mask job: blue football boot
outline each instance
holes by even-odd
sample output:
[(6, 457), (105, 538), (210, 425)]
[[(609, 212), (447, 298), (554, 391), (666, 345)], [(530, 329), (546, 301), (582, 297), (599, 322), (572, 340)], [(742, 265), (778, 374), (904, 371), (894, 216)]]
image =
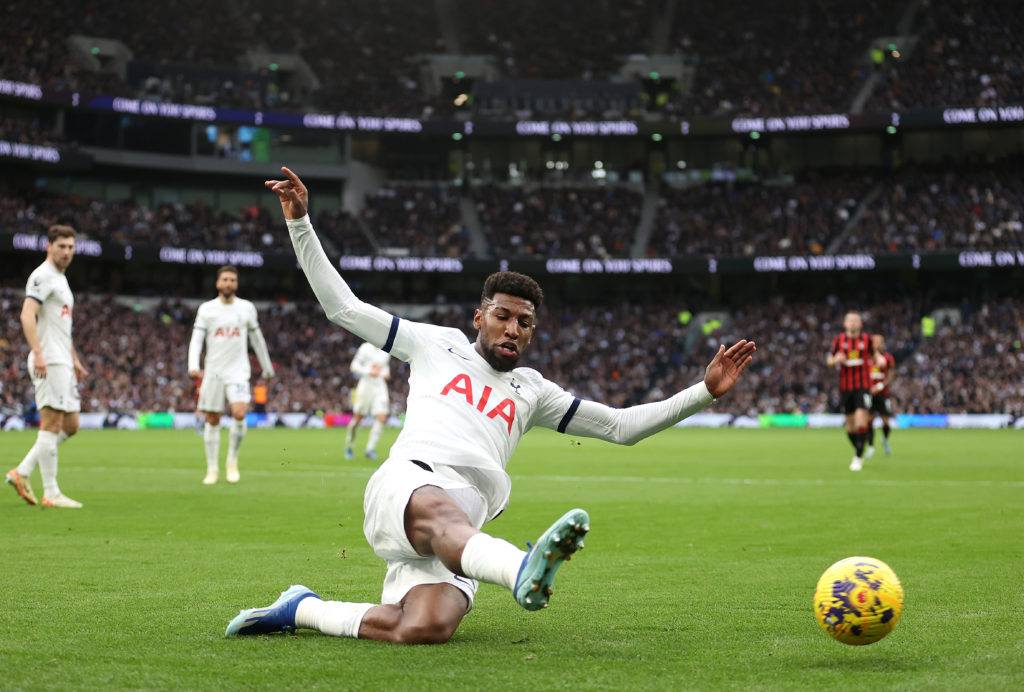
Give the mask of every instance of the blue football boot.
[(288, 633), (295, 630), (295, 616), (298, 603), (308, 597), (320, 597), (303, 585), (293, 585), (280, 596), (274, 603), (267, 607), (242, 610), (228, 625), (225, 632), (225, 636), (236, 635), (253, 635), (280, 632)]
[(552, 585), (555, 573), (562, 562), (571, 559), (571, 555), (585, 546), (583, 540), (589, 529), (589, 517), (586, 511), (579, 509), (572, 509), (555, 522), (537, 541), (524, 558), (518, 574), (513, 592), (516, 601), (527, 610), (537, 610), (547, 607), (549, 598), (553, 592)]

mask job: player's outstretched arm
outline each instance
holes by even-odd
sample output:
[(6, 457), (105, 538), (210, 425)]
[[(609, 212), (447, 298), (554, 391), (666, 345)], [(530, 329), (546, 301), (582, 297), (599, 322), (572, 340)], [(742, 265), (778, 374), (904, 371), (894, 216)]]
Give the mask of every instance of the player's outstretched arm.
[(307, 214), (308, 206), (308, 190), (296, 174), (286, 167), (281, 168), (287, 180), (267, 180), (264, 185), (277, 195), (281, 204), (297, 259), (311, 287), (329, 319), (379, 348), (387, 342), (395, 318), (386, 312), (357, 298), (328, 259), (317, 237)]
[(558, 430), (574, 435), (597, 438), (616, 443), (630, 445), (670, 427), (705, 408), (732, 387), (749, 364), (756, 349), (755, 343), (741, 340), (728, 349), (722, 346), (706, 370), (705, 379), (665, 400), (618, 409), (594, 401), (579, 401), (568, 422), (559, 421)]

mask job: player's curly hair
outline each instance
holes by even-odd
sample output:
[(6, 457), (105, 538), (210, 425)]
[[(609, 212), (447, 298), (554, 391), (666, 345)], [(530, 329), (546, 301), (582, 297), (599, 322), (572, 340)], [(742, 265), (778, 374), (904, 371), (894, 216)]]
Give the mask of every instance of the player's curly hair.
[(496, 293), (503, 293), (531, 301), (536, 309), (542, 304), (544, 297), (542, 289), (534, 279), (526, 275), (510, 271), (499, 271), (488, 276), (484, 283), (481, 298), (481, 302), (485, 304), (491, 300)]

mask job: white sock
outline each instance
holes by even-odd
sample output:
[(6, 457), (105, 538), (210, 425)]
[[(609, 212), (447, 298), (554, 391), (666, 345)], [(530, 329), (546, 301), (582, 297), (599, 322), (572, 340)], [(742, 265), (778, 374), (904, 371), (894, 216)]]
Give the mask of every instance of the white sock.
[(57, 481), (58, 455), (57, 451), (58, 443), (58, 435), (51, 432), (39, 431), (36, 446), (36, 456), (42, 477), (45, 497), (54, 497), (61, 494)]
[(358, 638), (359, 629), (363, 618), (368, 610), (376, 604), (335, 601), (324, 601), (315, 597), (308, 597), (299, 602), (296, 610), (295, 623), (296, 627), (311, 629), (333, 636), (354, 638)]
[(374, 450), (380, 438), (384, 425), (375, 419), (372, 424), (368, 439), (366, 450), (369, 451)]
[(23, 459), (16, 468), (18, 474), (25, 478), (29, 478), (37, 465), (37, 453), (39, 446), (38, 436), (37, 440)]
[(216, 473), (218, 469), (218, 463), (220, 439), (220, 431), (219, 426), (214, 426), (207, 422), (204, 429), (204, 442), (206, 455), (206, 459), (208, 472)]
[(349, 423), (347, 428), (346, 441), (346, 447), (351, 447), (353, 444), (356, 430), (356, 426), (353, 419)]
[(71, 437), (68, 434), (62, 430), (58, 434), (58, 438), (57, 442), (58, 446), (62, 444)]
[(233, 418), (229, 434), (229, 445), (227, 458), (227, 462), (233, 465), (237, 465), (239, 450), (247, 431), (247, 424), (244, 418), (239, 420)]
[(522, 562), (527, 553), (506, 541), (483, 533), (479, 533), (470, 538), (464, 547), (461, 560), (462, 570), (465, 576), (512, 590)]

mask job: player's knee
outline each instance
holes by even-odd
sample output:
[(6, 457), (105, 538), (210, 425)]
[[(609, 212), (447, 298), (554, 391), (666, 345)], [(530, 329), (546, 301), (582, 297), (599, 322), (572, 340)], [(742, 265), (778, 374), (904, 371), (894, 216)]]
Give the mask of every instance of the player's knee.
[(422, 618), (412, 622), (403, 621), (395, 633), (397, 642), (410, 645), (441, 644), (450, 640), (458, 624), (435, 618)]

